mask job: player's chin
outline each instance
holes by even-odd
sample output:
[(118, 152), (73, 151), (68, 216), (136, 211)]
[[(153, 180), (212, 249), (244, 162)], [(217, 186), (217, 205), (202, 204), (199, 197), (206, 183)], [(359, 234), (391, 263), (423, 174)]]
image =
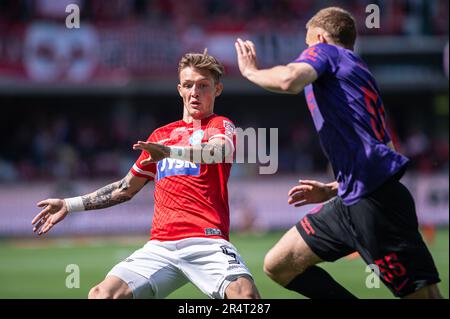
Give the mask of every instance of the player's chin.
[(191, 109), (189, 113), (190, 113), (190, 114), (193, 119), (197, 119), (198, 120), (204, 118), (206, 114), (207, 113), (202, 110), (198, 109)]

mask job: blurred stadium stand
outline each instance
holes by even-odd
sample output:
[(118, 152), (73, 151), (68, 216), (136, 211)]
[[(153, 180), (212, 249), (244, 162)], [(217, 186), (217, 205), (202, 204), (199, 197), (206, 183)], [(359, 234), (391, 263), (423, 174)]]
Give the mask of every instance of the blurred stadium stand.
[[(287, 208), (285, 192), (299, 177), (331, 180), (331, 175), (314, 130), (303, 96), (283, 96), (269, 93), (244, 80), (238, 73), (233, 43), (237, 37), (253, 39), (257, 47), (260, 65), (266, 67), (294, 60), (304, 48), (305, 23), (318, 9), (334, 4), (350, 10), (357, 20), (360, 36), (356, 50), (368, 64), (379, 83), (388, 115), (388, 122), (397, 148), (412, 159), (410, 176), (406, 178), (416, 197), (420, 221), (424, 224), (448, 224), (448, 165), (449, 155), (448, 112), (448, 0), (357, 0), (339, 1), (311, 0), (88, 0), (0, 0), (0, 146), (0, 214), (11, 216), (0, 222), (0, 235), (28, 234), (31, 217), (36, 213), (35, 201), (50, 196), (70, 196), (93, 190), (126, 174), (137, 155), (130, 147), (135, 141), (146, 137), (157, 127), (180, 118), (182, 113), (181, 100), (176, 92), (178, 59), (187, 51), (202, 51), (206, 47), (226, 65), (225, 92), (216, 102), (216, 112), (231, 117), (239, 127), (277, 127), (279, 131), (279, 168), (276, 177), (258, 177), (256, 164), (236, 164), (230, 184), (234, 229), (257, 228), (285, 228), (297, 220), (306, 211)], [(147, 193), (137, 199), (96, 217), (81, 214), (55, 232), (136, 232), (149, 227), (151, 200)], [(81, 29), (67, 29), (65, 6), (78, 3), (81, 11)], [(381, 11), (380, 29), (369, 29), (365, 27), (366, 5), (376, 3)], [(135, 212), (132, 223), (126, 226), (120, 218), (124, 211)]]
[[(19, 1), (4, 0), (0, 2), (0, 48), (1, 94), (51, 94), (57, 91), (118, 94), (140, 93), (145, 94), (171, 93), (173, 89), (174, 70), (179, 57), (186, 51), (200, 51), (206, 47), (226, 65), (228, 73), (227, 93), (242, 93), (265, 94), (260, 90), (238, 77), (233, 43), (238, 35), (252, 39), (258, 48), (260, 64), (265, 66), (292, 61), (304, 49), (305, 23), (318, 9), (329, 5), (330, 1), (296, 0), (234, 0), (230, 1), (212, 0), (133, 0), (92, 1), (72, 0), (59, 1), (51, 0)], [(357, 20), (361, 37), (356, 50), (369, 64), (383, 90), (411, 89), (426, 90), (445, 90), (447, 86), (442, 67), (443, 48), (448, 40), (448, 0), (402, 0), (380, 1), (350, 0), (332, 2), (350, 10)], [(65, 6), (71, 3), (79, 4), (81, 12), (81, 28), (69, 30), (65, 26)], [(369, 29), (364, 24), (366, 17), (365, 6), (371, 3), (378, 3), (381, 11), (380, 28)]]

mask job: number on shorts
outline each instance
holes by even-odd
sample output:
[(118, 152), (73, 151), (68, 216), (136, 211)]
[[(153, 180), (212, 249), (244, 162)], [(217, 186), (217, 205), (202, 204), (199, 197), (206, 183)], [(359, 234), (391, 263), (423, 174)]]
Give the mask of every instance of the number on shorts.
[(228, 251), (227, 246), (223, 245), (222, 247), (221, 245), (222, 252), (227, 255), (233, 258), (233, 260), (229, 260), (229, 264), (237, 264), (241, 263), (237, 260), (236, 255), (235, 253), (231, 252)]
[(385, 256), (383, 261), (383, 259), (381, 259), (375, 260), (376, 265), (378, 266), (383, 277), (386, 281), (386, 282), (391, 283), (395, 277), (400, 277), (405, 275), (406, 274), (406, 270), (402, 263), (398, 262), (398, 258), (396, 254), (395, 253), (391, 253), (391, 254)]

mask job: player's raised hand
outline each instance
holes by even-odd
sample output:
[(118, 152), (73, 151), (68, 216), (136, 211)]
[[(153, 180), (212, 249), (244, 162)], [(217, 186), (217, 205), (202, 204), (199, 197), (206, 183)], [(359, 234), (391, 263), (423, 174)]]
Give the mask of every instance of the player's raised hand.
[(248, 77), (249, 73), (258, 69), (257, 64), (256, 51), (255, 46), (252, 41), (247, 40), (245, 41), (239, 38), (238, 38), (235, 44), (239, 69), (241, 73), (244, 77)]
[(46, 233), (55, 225), (65, 218), (68, 213), (67, 207), (63, 199), (47, 199), (37, 203), (37, 207), (43, 207), (40, 213), (35, 216), (31, 223), (34, 224), (33, 231), (39, 235)]
[(294, 207), (299, 207), (304, 205), (323, 202), (335, 196), (335, 193), (331, 184), (325, 184), (317, 181), (309, 180), (300, 180), (298, 185), (289, 190), (288, 195), (288, 204), (296, 206)]
[(167, 146), (160, 144), (150, 142), (138, 141), (137, 143), (133, 145), (133, 149), (136, 150), (141, 150), (145, 151), (150, 154), (150, 157), (141, 161), (140, 164), (145, 166), (151, 163), (157, 162), (169, 156), (170, 154), (170, 150)]

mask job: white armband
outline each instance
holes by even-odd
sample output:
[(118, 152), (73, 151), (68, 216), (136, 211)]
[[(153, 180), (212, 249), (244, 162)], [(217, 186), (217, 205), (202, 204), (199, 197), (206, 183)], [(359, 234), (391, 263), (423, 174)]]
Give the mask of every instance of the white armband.
[(79, 197), (67, 198), (64, 199), (65, 202), (69, 213), (74, 212), (80, 211), (84, 211), (85, 209), (81, 196), (77, 196)]

